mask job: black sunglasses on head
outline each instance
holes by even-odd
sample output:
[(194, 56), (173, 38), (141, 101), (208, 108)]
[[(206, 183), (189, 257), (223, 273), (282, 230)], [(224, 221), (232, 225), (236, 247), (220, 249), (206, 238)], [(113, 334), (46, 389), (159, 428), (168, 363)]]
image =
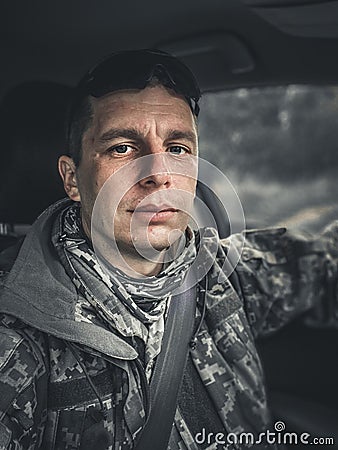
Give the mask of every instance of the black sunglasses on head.
[(198, 102), (201, 96), (201, 92), (194, 76), (187, 66), (178, 59), (167, 53), (157, 50), (136, 50), (116, 52), (98, 64), (86, 74), (77, 87), (77, 92), (78, 96), (91, 95), (95, 97), (100, 97), (106, 94), (117, 90), (128, 89), (144, 89), (151, 80), (155, 77), (164, 85), (174, 90), (186, 98), (195, 116), (198, 116), (199, 110)]

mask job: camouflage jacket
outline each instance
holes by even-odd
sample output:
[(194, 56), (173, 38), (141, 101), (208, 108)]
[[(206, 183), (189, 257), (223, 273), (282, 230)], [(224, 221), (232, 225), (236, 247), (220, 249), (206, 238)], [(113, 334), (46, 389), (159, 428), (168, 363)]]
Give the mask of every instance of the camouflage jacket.
[[(107, 330), (92, 323), (76, 322), (74, 316), (79, 293), (69, 278), (50, 243), (51, 224), (57, 211), (55, 206), (42, 215), (34, 225), (18, 253), (13, 249), (3, 252), (1, 263), (3, 269), (0, 311), (0, 449), (41, 449), (45, 450), (98, 449), (131, 449), (136, 435), (145, 422), (148, 411), (146, 405), (148, 387), (144, 376), (137, 348)], [(259, 433), (271, 426), (264, 385), (264, 376), (255, 345), (255, 338), (273, 332), (299, 314), (307, 313), (309, 320), (326, 323), (337, 319), (337, 258), (338, 224), (334, 224), (318, 239), (303, 239), (281, 229), (247, 232), (242, 256), (236, 268), (236, 285), (226, 278), (220, 283), (216, 269), (210, 271), (205, 314), (185, 371), (169, 445), (169, 450), (243, 448), (243, 445), (207, 442), (196, 434), (204, 429), (216, 435), (219, 431), (227, 436), (246, 432)], [(137, 397), (141, 400), (138, 408), (129, 404), (131, 374), (141, 381), (142, 388)], [(222, 268), (229, 240), (220, 242), (216, 262)]]

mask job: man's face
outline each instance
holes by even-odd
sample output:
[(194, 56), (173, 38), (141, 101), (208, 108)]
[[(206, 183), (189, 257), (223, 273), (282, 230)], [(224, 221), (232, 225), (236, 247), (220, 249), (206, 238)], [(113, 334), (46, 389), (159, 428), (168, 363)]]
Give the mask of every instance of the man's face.
[[(152, 166), (147, 176), (137, 181), (122, 197), (114, 216), (114, 237), (121, 251), (127, 252), (133, 249), (133, 239), (137, 238), (137, 232), (143, 225), (147, 227), (147, 234), (151, 246), (158, 250), (162, 250), (168, 246), (171, 230), (185, 231), (189, 218), (186, 213), (172, 205), (172, 195), (166, 198), (166, 194), (176, 189), (187, 191), (192, 197), (195, 193), (196, 179), (175, 173), (171, 162), (169, 171), (166, 157), (179, 165), (191, 155), (197, 155), (197, 134), (194, 118), (188, 105), (184, 99), (161, 86), (154, 86), (139, 90), (118, 91), (92, 101), (94, 114), (91, 126), (83, 136), (81, 161), (76, 171), (76, 180), (82, 207), (82, 220), (86, 234), (90, 236), (92, 213), (95, 201), (106, 180), (119, 169), (143, 156), (154, 155), (150, 162)], [(132, 215), (136, 225), (131, 230)], [(141, 209), (136, 208), (141, 203)]]

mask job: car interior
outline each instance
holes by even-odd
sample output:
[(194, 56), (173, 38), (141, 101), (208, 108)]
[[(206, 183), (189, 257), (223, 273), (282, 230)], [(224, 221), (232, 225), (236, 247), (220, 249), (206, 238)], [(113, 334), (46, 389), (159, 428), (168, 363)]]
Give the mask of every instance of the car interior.
[[(204, 95), (199, 126), (201, 157), (211, 162), (229, 177), (243, 205), (247, 228), (274, 226), (294, 227), (300, 233), (316, 233), (331, 220), (338, 218), (337, 193), (338, 143), (338, 0), (194, 0), (159, 2), (153, 0), (114, 2), (106, 0), (96, 3), (90, 1), (26, 2), (21, 0), (2, 4), (0, 13), (2, 69), (0, 73), (0, 122), (2, 141), (0, 174), (0, 251), (21, 240), (39, 214), (52, 203), (65, 196), (57, 170), (57, 157), (67, 152), (65, 122), (73, 87), (83, 74), (99, 60), (117, 50), (144, 48), (158, 48), (180, 57), (193, 71)], [(328, 316), (324, 327), (314, 327), (299, 318), (276, 334), (260, 340), (257, 345), (263, 362), (270, 405), (275, 419), (284, 421), (288, 431), (334, 437), (336, 444), (329, 447), (338, 449), (338, 333), (334, 318)], [(197, 193), (213, 214), (221, 237), (227, 237), (232, 230), (227, 213), (221, 209), (216, 190), (200, 184)]]

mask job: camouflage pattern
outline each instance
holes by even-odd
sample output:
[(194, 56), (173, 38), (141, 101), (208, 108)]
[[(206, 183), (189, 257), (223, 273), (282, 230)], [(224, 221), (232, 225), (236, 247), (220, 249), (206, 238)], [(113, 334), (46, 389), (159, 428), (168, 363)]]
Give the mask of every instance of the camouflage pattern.
[[(164, 317), (170, 297), (170, 290), (181, 283), (188, 268), (196, 256), (196, 248), (192, 232), (187, 245), (175, 261), (166, 267), (161, 277), (148, 277), (133, 283), (118, 269), (111, 267), (109, 272), (103, 267), (103, 262), (99, 261), (96, 254), (87, 243), (82, 230), (80, 208), (78, 204), (74, 204), (67, 208), (56, 222), (54, 227), (52, 239), (65, 268), (69, 276), (86, 301), (79, 300), (76, 305), (76, 320), (97, 323), (99, 327), (106, 323), (108, 328), (127, 338), (138, 338), (144, 343), (144, 359), (146, 375), (149, 382), (154, 361), (160, 351), (164, 328)], [(92, 311), (88, 314), (88, 305), (92, 306)]]
[[(48, 320), (32, 323), (33, 317), (27, 307), (23, 315), (15, 309), (16, 299), (12, 276), (5, 277), (1, 307), (0, 346), (0, 449), (44, 449), (48, 450), (79, 449), (132, 449), (148, 413), (148, 382), (144, 366), (144, 342), (132, 335), (122, 337), (113, 321), (99, 313), (77, 285), (78, 295), (71, 300), (73, 307), (66, 310), (61, 303), (57, 305), (58, 327), (51, 331)], [(255, 338), (272, 333), (297, 315), (304, 313), (307, 321), (331, 325), (338, 318), (337, 297), (338, 223), (334, 223), (317, 239), (297, 236), (282, 229), (272, 230), (255, 230), (245, 233), (245, 244), (241, 259), (236, 269), (237, 284), (220, 275), (229, 246), (229, 240), (221, 241), (218, 247), (217, 257), (208, 276), (208, 289), (206, 295), (206, 313), (190, 356), (200, 384), (207, 393), (208, 405), (192, 401), (195, 421), (200, 430), (206, 425), (200, 419), (207, 407), (223, 428), (216, 430), (224, 433), (259, 432), (271, 427), (264, 385), (264, 376), (255, 345)], [(197, 445), (191, 419), (181, 407), (180, 397), (168, 449), (173, 450), (210, 450), (239, 448), (234, 445)], [(139, 358), (110, 356), (111, 350), (105, 350), (85, 335), (75, 334), (82, 328), (75, 323), (100, 327), (103, 339), (107, 331), (120, 340), (122, 350), (126, 341), (138, 351)], [(72, 320), (75, 335), (68, 335), (67, 323)], [(21, 264), (20, 271), (28, 282), (30, 275)], [(63, 308), (69, 314), (64, 321), (58, 311)], [(69, 274), (64, 273), (64, 284), (68, 286)], [(48, 298), (49, 290), (48, 285), (41, 289)], [(201, 313), (196, 311), (196, 324), (201, 318)], [(241, 236), (231, 238), (240, 242)], [(41, 277), (42, 286), (47, 274)], [(39, 234), (45, 226), (39, 225)], [(104, 283), (97, 276), (97, 283)]]

